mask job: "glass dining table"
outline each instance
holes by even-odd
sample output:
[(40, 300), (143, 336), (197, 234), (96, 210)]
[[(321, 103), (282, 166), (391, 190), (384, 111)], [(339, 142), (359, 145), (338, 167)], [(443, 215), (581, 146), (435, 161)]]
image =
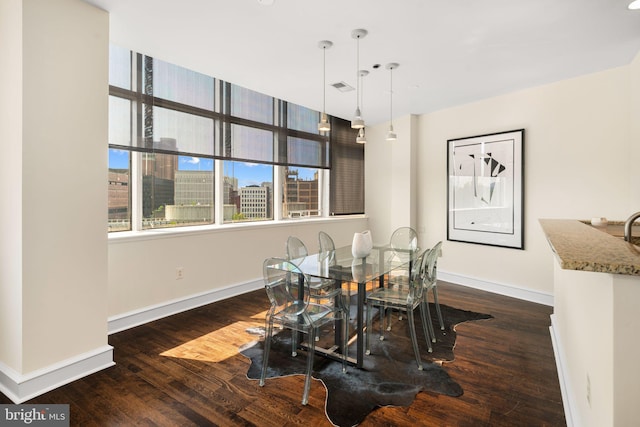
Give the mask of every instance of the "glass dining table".
[[(356, 258), (352, 255), (351, 244), (331, 251), (322, 252), (291, 260), (307, 276), (335, 281), (335, 286), (340, 287), (348, 283), (357, 283), (355, 325), (356, 355), (355, 359), (350, 357), (349, 362), (357, 367), (362, 368), (364, 359), (365, 307), (367, 287), (368, 284), (383, 286), (385, 277), (396, 270), (399, 274), (410, 271), (412, 258), (416, 251), (401, 253), (387, 245), (375, 245), (369, 255), (363, 258)], [(328, 356), (335, 356), (335, 349), (340, 350), (337, 345), (340, 341), (340, 337), (336, 336), (335, 342), (336, 346), (330, 351), (320, 348), (318, 350)], [(342, 329), (336, 326), (336, 334)], [(350, 300), (350, 291), (346, 292)]]

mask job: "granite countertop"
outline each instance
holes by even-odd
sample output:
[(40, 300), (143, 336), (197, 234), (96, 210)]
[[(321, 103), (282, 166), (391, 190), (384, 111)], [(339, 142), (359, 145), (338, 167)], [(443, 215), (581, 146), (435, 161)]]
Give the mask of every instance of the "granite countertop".
[[(608, 226), (595, 228), (587, 221), (560, 219), (539, 219), (540, 223), (554, 252), (560, 263), (561, 268), (565, 269), (640, 276), (640, 246), (624, 241), (622, 237), (623, 229), (623, 222), (610, 222)], [(640, 236), (640, 226), (634, 224), (632, 236)]]

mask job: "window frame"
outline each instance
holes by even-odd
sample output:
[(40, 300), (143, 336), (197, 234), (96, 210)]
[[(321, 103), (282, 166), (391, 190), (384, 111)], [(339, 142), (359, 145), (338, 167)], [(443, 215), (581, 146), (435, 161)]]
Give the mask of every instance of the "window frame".
[[(193, 225), (201, 227), (234, 224), (224, 221), (223, 204), (224, 169), (223, 164), (226, 160), (273, 165), (273, 175), (272, 220), (248, 221), (243, 223), (263, 223), (267, 221), (281, 221), (291, 219), (282, 215), (283, 207), (281, 202), (283, 169), (289, 167), (311, 168), (319, 170), (318, 195), (318, 215), (311, 218), (330, 216), (331, 209), (329, 205), (331, 201), (332, 135), (319, 132), (315, 133), (288, 127), (288, 109), (290, 105), (302, 112), (301, 116), (319, 118), (321, 113), (271, 97), (273, 110), (273, 124), (231, 115), (231, 93), (235, 85), (213, 77), (213, 109), (211, 110), (155, 96), (152, 88), (144, 87), (144, 67), (153, 64), (154, 58), (129, 50), (131, 71), (130, 89), (109, 84), (109, 96), (130, 101), (131, 110), (130, 137), (129, 145), (108, 143), (108, 148), (129, 151), (130, 231), (135, 232), (151, 230), (143, 227), (143, 195), (142, 160), (144, 153), (167, 154), (211, 159), (214, 163), (213, 201), (214, 205), (214, 220), (212, 224)], [(213, 120), (213, 151), (209, 153), (170, 150), (155, 146), (155, 141), (144, 136), (150, 127), (153, 132), (153, 115), (150, 126), (145, 121), (145, 105), (152, 110), (156, 107)], [(225, 138), (231, 138), (229, 131), (234, 125), (272, 132), (273, 138), (273, 158), (269, 161), (233, 156), (225, 150)], [(289, 138), (297, 141), (302, 140), (302, 150), (308, 145), (315, 153), (314, 157), (320, 156), (316, 161), (304, 162), (304, 153), (297, 157), (297, 163), (288, 163)], [(177, 228), (162, 228), (163, 232)], [(109, 236), (123, 232), (109, 232)], [(312, 128), (307, 124), (306, 129)]]

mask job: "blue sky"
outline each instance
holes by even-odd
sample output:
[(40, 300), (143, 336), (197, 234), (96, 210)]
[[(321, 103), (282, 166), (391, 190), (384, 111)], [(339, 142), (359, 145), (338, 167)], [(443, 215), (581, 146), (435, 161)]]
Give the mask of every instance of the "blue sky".
[[(259, 185), (263, 182), (273, 182), (273, 166), (269, 165), (239, 162), (233, 162), (227, 165), (227, 175), (233, 175), (238, 178), (238, 183), (239, 187), (244, 187), (250, 185)], [(192, 170), (213, 171), (214, 162), (212, 159), (189, 157), (191, 156), (179, 156), (179, 170)], [(116, 169), (128, 169), (129, 165), (129, 152), (125, 150), (109, 149), (109, 167)], [(305, 179), (312, 179), (315, 169), (304, 168), (298, 168), (300, 178)]]

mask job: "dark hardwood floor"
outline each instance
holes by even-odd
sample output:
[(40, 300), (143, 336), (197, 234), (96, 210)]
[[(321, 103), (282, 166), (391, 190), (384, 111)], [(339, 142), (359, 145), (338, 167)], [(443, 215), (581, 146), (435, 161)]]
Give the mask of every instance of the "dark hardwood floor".
[[(166, 318), (110, 336), (109, 343), (115, 347), (115, 366), (54, 390), (25, 403), (36, 404), (69, 403), (72, 426), (251, 426), (330, 425), (324, 413), (325, 389), (319, 381), (313, 381), (308, 406), (300, 405), (303, 382), (302, 375), (268, 380), (264, 388), (245, 376), (250, 361), (238, 353), (239, 347), (258, 338), (246, 332), (246, 328), (262, 326), (268, 302), (264, 289)], [(459, 397), (449, 397), (427, 392), (420, 392), (411, 406), (378, 408), (360, 426), (566, 426), (549, 329), (552, 308), (439, 281), (440, 303), (463, 309), (492, 314), (495, 319), (458, 324), (454, 361), (442, 365), (462, 387), (465, 393)], [(0, 394), (0, 403), (11, 403), (4, 395)]]

